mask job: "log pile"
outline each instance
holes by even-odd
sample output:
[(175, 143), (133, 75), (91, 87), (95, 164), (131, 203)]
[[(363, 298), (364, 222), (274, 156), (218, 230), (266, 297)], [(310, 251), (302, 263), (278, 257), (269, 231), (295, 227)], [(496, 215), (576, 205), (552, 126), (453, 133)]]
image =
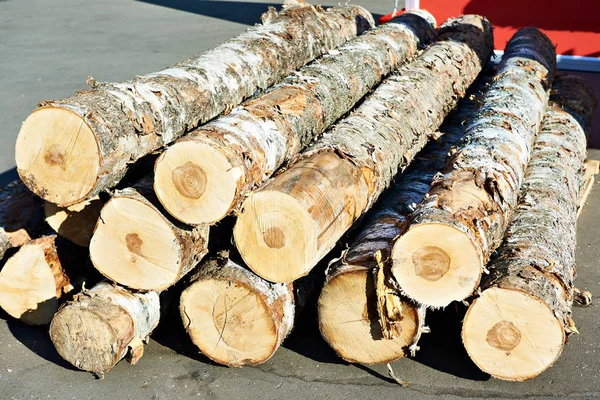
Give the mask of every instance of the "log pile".
[[(386, 363), (417, 352), (421, 335), (427, 332), (427, 308), (443, 308), (458, 300), (469, 305), (462, 331), (464, 347), (477, 366), (494, 377), (509, 380), (527, 380), (546, 370), (559, 356), (569, 336), (577, 331), (571, 314), (574, 297), (589, 303), (590, 295), (574, 288), (576, 220), (598, 170), (598, 162), (586, 161), (586, 140), (596, 102), (583, 80), (557, 73), (554, 45), (536, 28), (521, 29), (509, 42), (499, 66), (491, 65), (492, 26), (483, 16), (463, 15), (440, 24), (425, 10), (407, 12), (378, 28), (365, 8), (345, 5), (325, 10), (299, 0), (289, 0), (280, 12), (270, 9), (259, 24), (221, 45), (167, 69), (120, 83), (89, 82), (91, 87), (64, 100), (44, 102), (24, 123), (17, 140), (16, 161), (21, 180), (0, 190), (0, 307), (10, 316), (32, 325), (46, 325), (58, 354), (77, 368), (102, 375), (125, 357), (134, 365), (164, 313), (175, 314), (197, 349), (215, 362), (236, 368), (268, 362), (296, 325), (305, 325), (312, 314), (302, 311), (312, 305), (321, 335), (342, 359), (356, 363)], [(234, 227), (224, 217), (235, 216)]]

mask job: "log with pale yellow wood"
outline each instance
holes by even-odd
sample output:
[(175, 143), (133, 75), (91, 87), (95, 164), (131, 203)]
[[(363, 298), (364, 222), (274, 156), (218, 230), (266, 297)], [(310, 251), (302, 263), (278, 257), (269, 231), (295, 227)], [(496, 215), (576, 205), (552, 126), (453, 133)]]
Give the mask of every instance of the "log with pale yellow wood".
[(152, 186), (153, 178), (150, 174), (131, 187), (117, 191), (102, 209), (90, 245), (90, 257), (96, 269), (110, 280), (133, 289), (161, 291), (173, 285), (196, 265), (207, 252), (207, 247), (209, 228), (204, 224), (192, 227), (176, 221), (165, 212), (156, 198)]
[(86, 277), (93, 277), (92, 271), (87, 252), (83, 249), (73, 245), (55, 235), (41, 237), (26, 243), (13, 255), (6, 262), (0, 271), (0, 308), (4, 309), (11, 316), (31, 325), (41, 325), (48, 324), (58, 309), (61, 299), (73, 290), (75, 286), (80, 286)]
[(407, 59), (411, 58), (423, 47), (429, 44), (435, 36), (435, 20), (427, 11), (420, 10), (413, 13), (406, 13), (390, 22), (358, 37), (292, 74), (266, 93), (235, 108), (227, 115), (213, 121), (188, 134), (163, 153), (157, 161), (155, 171), (155, 192), (163, 205), (176, 219), (190, 224), (215, 223), (240, 206), (246, 195), (270, 177), (274, 172), (294, 159), (301, 150), (350, 109), (375, 86)]
[(393, 266), (392, 271), (404, 294), (421, 304), (433, 307), (445, 307), (453, 301), (460, 301), (472, 294), (478, 285), (488, 259), (501, 240), (512, 215), (533, 144), (541, 123), (556, 65), (555, 48), (551, 41), (537, 28), (526, 28), (517, 32), (509, 41), (494, 82), (488, 91), (476, 116), (469, 124), (465, 138), (449, 158), (445, 170), (437, 177), (428, 193), (410, 217), (404, 232), (395, 243), (392, 252)]
[(314, 7), (303, 0), (285, 1), (281, 12), (271, 8), (261, 17), (262, 23), (250, 28), (245, 32), (210, 50), (163, 70), (120, 83), (98, 83), (89, 78), (90, 89), (79, 92), (64, 100), (45, 102), (26, 119), (17, 138), (15, 154), (18, 173), (29, 189), (47, 201), (63, 206), (79, 203), (117, 185), (132, 163), (172, 142), (190, 130), (232, 108), (257, 92), (273, 85), (298, 68), (374, 26), (373, 16), (362, 7), (345, 5), (325, 10), (320, 7)]
[(158, 324), (160, 317), (160, 302), (158, 293), (153, 291), (145, 293), (132, 293), (123, 288), (103, 282), (75, 296), (74, 300), (63, 306), (53, 318), (50, 327), (50, 338), (61, 357), (79, 369), (101, 374), (109, 370), (128, 354), (133, 365), (143, 355), (143, 343)]
[(268, 280), (278, 282), (292, 281), (307, 274), (333, 246), (359, 216), (369, 208), (389, 183), (397, 171), (404, 168), (424, 145), (475, 79), (489, 58), (492, 45), (491, 27), (485, 18), (471, 15), (448, 21), (441, 27), (438, 41), (425, 50), (416, 60), (402, 67), (386, 80), (347, 117), (336, 124), (302, 156), (300, 161), (278, 176), (245, 201), (234, 229), (235, 241), (244, 260), (253, 271)]
[(201, 264), (190, 280), (190, 284), (181, 294), (180, 311), (185, 329), (201, 352), (214, 361), (225, 365), (238, 367), (264, 363), (274, 354), (293, 327), (295, 314), (295, 302), (292, 284), (270, 283), (256, 275), (241, 263), (231, 258), (229, 251), (223, 251)]
[(581, 77), (565, 76), (555, 79), (550, 104), (546, 111), (540, 133), (534, 145), (514, 217), (507, 230), (502, 244), (496, 251), (487, 267), (491, 273), (482, 279), (481, 294), (474, 300), (465, 317), (462, 334), (463, 342), (471, 359), (484, 371), (500, 379), (519, 381), (533, 378), (551, 366), (560, 355), (569, 335), (578, 332), (571, 317), (575, 271), (577, 200), (583, 188), (583, 164), (586, 153), (586, 134), (589, 130), (596, 103), (593, 92)]
[(45, 202), (44, 207), (46, 223), (59, 235), (82, 247), (88, 247), (101, 211), (105, 203), (97, 197), (88, 200), (66, 207), (61, 207), (49, 202)]

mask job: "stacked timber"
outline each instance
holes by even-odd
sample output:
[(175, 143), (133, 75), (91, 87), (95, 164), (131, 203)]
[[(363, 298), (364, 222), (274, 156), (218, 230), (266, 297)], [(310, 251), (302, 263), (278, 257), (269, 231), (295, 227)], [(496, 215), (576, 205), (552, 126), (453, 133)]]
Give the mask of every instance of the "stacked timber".
[(402, 67), (387, 79), (348, 116), (325, 133), (322, 138), (302, 154), (299, 161), (246, 199), (234, 229), (235, 242), (246, 264), (259, 275), (273, 282), (289, 282), (306, 275), (335, 244), (358, 217), (372, 205), (399, 169), (405, 168), (437, 129), (447, 114), (465, 93), (489, 59), (492, 48), (491, 25), (482, 17), (471, 15), (447, 21), (440, 29), (438, 40), (421, 54), (416, 60)]
[(482, 281), (481, 292), (471, 305), (464, 320), (462, 335), (464, 344), (471, 358), (484, 371), (500, 379), (519, 381), (533, 378), (552, 365), (559, 356), (569, 336), (577, 331), (571, 316), (575, 271), (577, 202), (584, 185), (584, 161), (586, 154), (586, 135), (589, 131), (593, 112), (596, 106), (593, 92), (581, 78), (570, 76), (560, 76), (554, 82), (550, 105), (546, 108), (540, 132), (533, 147), (531, 159), (527, 168), (513, 219), (506, 232), (502, 243), (487, 266), (490, 272)]
[(231, 108), (247, 98), (279, 81), (291, 72), (372, 27), (375, 23), (370, 13), (359, 6), (342, 6), (325, 10), (316, 8), (302, 0), (292, 0), (285, 3), (281, 12), (271, 8), (262, 17), (262, 24), (255, 26), (238, 36), (208, 51), (163, 70), (120, 83), (96, 83), (93, 79), (89, 80), (91, 88), (63, 100), (45, 102), (26, 119), (17, 138), (15, 155), (18, 173), (28, 188), (43, 199), (62, 206), (68, 206), (92, 198), (104, 190), (114, 187), (123, 177), (132, 163), (177, 139), (187, 131)]
[(460, 301), (472, 294), (477, 287), (489, 257), (500, 243), (511, 218), (533, 145), (541, 123), (556, 65), (555, 47), (537, 28), (526, 28), (517, 32), (508, 43), (495, 81), (483, 100), (482, 106), (468, 128), (466, 137), (448, 161), (448, 167), (438, 176), (424, 199), (410, 217), (406, 229), (394, 245), (392, 253), (393, 263), (392, 272), (404, 294), (421, 304), (433, 307), (445, 307), (453, 301)]
[[(493, 68), (484, 71), (472, 90), (459, 104), (457, 108), (444, 122), (436, 136), (414, 160), (410, 167), (405, 170), (367, 216), (363, 225), (347, 251), (327, 270), (326, 279), (319, 300), (319, 326), (322, 336), (341, 358), (347, 361), (370, 364), (393, 361), (417, 350), (421, 334), (428, 331), (425, 325), (425, 309), (400, 296), (397, 289), (390, 291), (386, 297), (394, 296), (390, 302), (399, 304), (399, 316), (380, 315), (377, 308), (378, 298), (376, 280), (382, 269), (385, 278), (390, 280), (391, 252), (394, 239), (402, 232), (402, 227), (413, 210), (414, 205), (419, 203), (428, 191), (435, 175), (443, 169), (446, 157), (452, 147), (458, 144), (465, 132), (465, 124), (472, 116), (482, 96), (482, 92), (490, 82)], [(388, 287), (395, 287), (392, 279)]]

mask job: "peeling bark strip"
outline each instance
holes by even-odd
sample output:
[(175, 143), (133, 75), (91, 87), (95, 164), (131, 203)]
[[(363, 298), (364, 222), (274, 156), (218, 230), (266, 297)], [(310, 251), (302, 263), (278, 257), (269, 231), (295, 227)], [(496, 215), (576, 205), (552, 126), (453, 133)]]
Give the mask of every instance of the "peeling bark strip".
[(28, 187), (45, 200), (65, 206), (80, 202), (116, 185), (126, 172), (129, 164), (173, 141), (189, 130), (232, 108), (259, 90), (268, 88), (296, 69), (372, 27), (375, 23), (370, 13), (360, 6), (345, 6), (324, 10), (299, 0), (285, 3), (282, 11), (277, 12), (272, 8), (262, 16), (263, 24), (255, 26), (238, 36), (208, 51), (161, 71), (149, 74), (121, 83), (97, 83), (91, 80), (91, 89), (80, 92), (64, 100), (46, 102), (26, 120), (17, 139), (16, 160), (19, 174)]
[(14, 181), (5, 187), (0, 189), (0, 260), (8, 249), (21, 246), (29, 240), (37, 238), (48, 230), (44, 220), (43, 201), (36, 196), (20, 181)]
[(360, 215), (370, 206), (389, 183), (397, 171), (406, 167), (462, 96), (489, 58), (492, 46), (491, 28), (487, 20), (478, 16), (464, 16), (449, 21), (441, 27), (438, 41), (426, 50), (413, 62), (406, 65), (380, 85), (352, 114), (335, 125), (302, 156), (302, 160), (246, 200), (234, 230), (235, 239), (241, 254), (248, 266), (266, 279), (279, 282), (290, 281), (307, 274)]
[(424, 10), (414, 14), (408, 13), (353, 40), (295, 72), (263, 96), (249, 101), (236, 108), (229, 114), (205, 125), (183, 138), (161, 155), (155, 167), (155, 190), (162, 204), (178, 220), (192, 224), (217, 222), (239, 205), (248, 193), (271, 176), (275, 170), (289, 162), (310, 142), (349, 110), (378, 83), (407, 59), (434, 39), (435, 19)]
[(445, 307), (452, 301), (464, 299), (472, 293), (479, 283), (483, 268), (493, 250), (499, 245), (505, 230), (511, 219), (535, 137), (539, 130), (555, 68), (555, 48), (546, 36), (535, 28), (526, 28), (517, 32), (508, 44), (495, 81), (483, 100), (483, 104), (467, 129), (467, 135), (449, 160), (443, 175), (436, 179), (426, 197), (412, 215), (406, 231), (396, 242), (392, 251), (393, 273), (405, 294), (422, 304), (434, 307)]
[(4, 309), (8, 314), (30, 325), (44, 325), (49, 323), (58, 309), (59, 304), (66, 294), (71, 292), (87, 278), (94, 280), (95, 275), (89, 262), (89, 258), (86, 250), (59, 238), (55, 235), (41, 237), (26, 243), (13, 255), (6, 262), (0, 272), (0, 308)]
[[(374, 289), (375, 285), (371, 271), (378, 270), (380, 265), (390, 268), (391, 264), (390, 258), (393, 241), (401, 232), (402, 225), (428, 191), (435, 175), (445, 166), (445, 159), (451, 148), (459, 143), (465, 132), (465, 123), (471, 118), (484, 90), (491, 80), (493, 70), (486, 70), (456, 109), (444, 122), (439, 131), (440, 139), (430, 141), (423, 151), (419, 153), (397, 182), (392, 183), (391, 189), (382, 197), (365, 219), (363, 226), (342, 258), (329, 268), (319, 303), (319, 323), (322, 335), (339, 356), (349, 362), (374, 363), (390, 362), (418, 349), (418, 341), (422, 333), (429, 331), (425, 324), (425, 308), (419, 308), (405, 298), (402, 302), (402, 317), (395, 323), (401, 327), (400, 337), (391, 340), (383, 338), (379, 315), (375, 307), (377, 299)], [(381, 265), (375, 258), (377, 253), (381, 254)]]
[(586, 154), (586, 135), (589, 131), (596, 102), (593, 92), (581, 78), (567, 75), (556, 78), (550, 103), (546, 110), (540, 133), (535, 143), (519, 196), (518, 205), (502, 242), (488, 265), (490, 272), (482, 281), (482, 293), (469, 308), (463, 327), (463, 341), (471, 358), (484, 371), (500, 379), (521, 381), (535, 377), (553, 364), (560, 354), (568, 336), (577, 331), (571, 318), (575, 269), (576, 229), (577, 214), (576, 203), (583, 186), (583, 167)]
[(180, 304), (181, 316), (185, 327), (192, 340), (202, 353), (214, 361), (229, 366), (239, 367), (264, 363), (274, 354), (293, 327), (295, 313), (294, 294), (292, 284), (270, 283), (259, 277), (242, 265), (231, 259), (228, 251), (224, 251), (201, 264), (191, 279), (191, 284), (182, 294)]
[(160, 316), (160, 303), (158, 293), (152, 291), (145, 293), (132, 293), (123, 288), (103, 282), (77, 295), (74, 300), (62, 307), (54, 317), (50, 326), (50, 338), (61, 357), (79, 369), (96, 373), (102, 373), (111, 369), (129, 352), (132, 356), (132, 364), (143, 354), (142, 340), (147, 341), (150, 334), (158, 324)]
[(174, 284), (198, 264), (207, 252), (209, 228), (205, 224), (192, 227), (181, 223), (169, 217), (158, 201), (152, 188), (153, 176), (148, 175), (133, 186), (116, 192), (102, 210), (90, 244), (90, 257), (96, 269), (110, 280), (133, 289), (163, 291)]

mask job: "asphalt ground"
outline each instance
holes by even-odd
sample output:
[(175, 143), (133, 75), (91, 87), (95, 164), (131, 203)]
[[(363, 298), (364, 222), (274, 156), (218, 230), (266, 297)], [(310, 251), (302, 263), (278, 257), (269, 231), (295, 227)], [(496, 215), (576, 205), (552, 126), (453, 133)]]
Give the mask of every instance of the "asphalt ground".
[[(600, 306), (595, 304), (588, 308), (574, 308), (574, 319), (581, 334), (573, 337), (554, 366), (535, 379), (520, 384), (496, 380), (481, 372), (468, 358), (460, 342), (461, 310), (453, 307), (427, 317), (433, 332), (423, 337), (416, 359), (403, 359), (393, 363), (396, 375), (412, 384), (403, 388), (390, 381), (385, 365), (365, 366), (345, 363), (321, 340), (315, 321), (314, 309), (307, 311), (281, 349), (265, 365), (235, 369), (216, 365), (197, 352), (175, 317), (162, 323), (136, 366), (121, 362), (101, 380), (86, 372), (77, 371), (58, 356), (47, 336), (47, 328), (30, 328), (0, 312), (0, 399), (118, 399), (256, 398), (260, 399), (353, 398), (359, 399), (406, 398), (525, 398), (591, 398), (600, 396), (600, 341)], [(269, 3), (261, 2), (182, 0), (104, 0), (100, 1), (54, 0), (0, 0), (0, 186), (16, 179), (14, 164), (14, 142), (21, 124), (38, 102), (66, 97), (87, 86), (83, 83), (89, 74), (99, 81), (118, 81), (159, 69), (213, 46), (242, 31), (257, 21)], [(600, 294), (600, 270), (597, 265), (600, 246), (600, 186), (595, 184), (579, 222), (577, 260), (577, 287)], [(391, 12), (392, 1), (357, 1), (376, 15)], [(600, 148), (600, 126), (596, 122), (590, 144)], [(600, 98), (600, 75), (584, 74), (594, 86)], [(590, 148), (589, 158), (600, 159), (600, 150)]]

